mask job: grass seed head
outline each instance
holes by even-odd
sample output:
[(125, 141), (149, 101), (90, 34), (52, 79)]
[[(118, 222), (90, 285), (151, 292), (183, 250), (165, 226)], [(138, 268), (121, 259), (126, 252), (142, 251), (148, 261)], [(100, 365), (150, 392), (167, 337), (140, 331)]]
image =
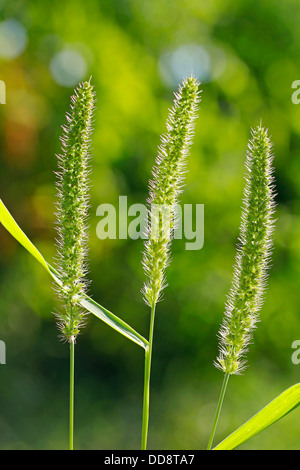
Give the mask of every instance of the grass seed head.
[(147, 238), (144, 251), (143, 264), (147, 280), (144, 285), (143, 290), (145, 302), (152, 307), (156, 304), (165, 285), (165, 270), (169, 261), (169, 251), (175, 223), (175, 207), (178, 201), (178, 197), (182, 189), (186, 168), (187, 158), (194, 134), (195, 120), (197, 116), (198, 104), (200, 100), (199, 83), (193, 76), (183, 82), (175, 96), (174, 105), (169, 114), (167, 122), (167, 134), (162, 136), (158, 154), (155, 165), (152, 171), (153, 177), (149, 184), (150, 196), (148, 200), (149, 208), (148, 219)]
[(57, 205), (57, 230), (58, 234), (57, 243), (57, 268), (61, 277), (62, 285), (59, 289), (59, 295), (64, 305), (64, 313), (57, 314), (59, 327), (62, 332), (62, 336), (68, 341), (74, 341), (83, 323), (84, 314), (78, 306), (78, 300), (86, 288), (86, 282), (84, 278), (86, 271), (87, 234), (88, 186), (90, 138), (95, 97), (92, 85), (88, 82), (83, 82), (76, 89), (72, 97), (70, 110), (66, 117), (67, 123), (63, 128), (64, 133), (61, 138), (62, 146), (62, 153), (58, 156), (59, 168), (57, 175), (58, 200)]
[(274, 191), (272, 162), (273, 158), (271, 150), (272, 146), (267, 130), (259, 125), (252, 132), (252, 138), (249, 143), (246, 158), (246, 183), (244, 191), (244, 197), (239, 240), (234, 269), (232, 285), (228, 296), (223, 323), (219, 333), (220, 343), (218, 356), (215, 365), (227, 374), (238, 374), (244, 369), (246, 364), (245, 355), (254, 328), (258, 320), (258, 315), (263, 302), (263, 295), (266, 287), (267, 271), (271, 254), (272, 242), (272, 235), (274, 227)]

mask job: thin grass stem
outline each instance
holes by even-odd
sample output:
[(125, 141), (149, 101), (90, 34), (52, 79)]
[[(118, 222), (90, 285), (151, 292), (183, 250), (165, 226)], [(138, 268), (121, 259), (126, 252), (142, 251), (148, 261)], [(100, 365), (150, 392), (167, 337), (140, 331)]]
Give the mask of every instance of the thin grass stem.
[(224, 398), (227, 387), (230, 374), (229, 375), (228, 373), (224, 375), (224, 378), (221, 390), (217, 407), (214, 420), (212, 429), (207, 448), (207, 450), (211, 450), (215, 433), (216, 431), (217, 426), (223, 403)]
[(141, 444), (141, 450), (146, 450), (147, 446), (147, 442), (149, 421), (149, 411), (150, 389), (151, 362), (152, 354), (153, 334), (154, 328), (155, 310), (156, 304), (154, 304), (151, 309), (150, 328), (149, 339), (149, 343), (148, 347), (145, 351), (145, 361), (144, 384), (143, 407), (142, 435)]
[(75, 343), (74, 339), (70, 341), (70, 392), (69, 413), (69, 450), (73, 450), (74, 446), (73, 444), (74, 428), (74, 370), (75, 348)]

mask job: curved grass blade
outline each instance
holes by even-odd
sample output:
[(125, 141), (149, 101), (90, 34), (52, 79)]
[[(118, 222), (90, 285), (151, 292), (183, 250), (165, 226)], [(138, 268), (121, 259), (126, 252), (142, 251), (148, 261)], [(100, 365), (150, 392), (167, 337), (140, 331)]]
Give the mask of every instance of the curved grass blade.
[(47, 271), (51, 274), (47, 263), (41, 254), (28, 238), (18, 225), (0, 198), (0, 221), (2, 224), (11, 235), (33, 256), (42, 264)]
[(147, 350), (148, 346), (148, 341), (119, 318), (86, 295), (78, 302), (82, 305), (81, 306), (88, 310), (103, 321), (123, 335), (137, 344)]
[[(81, 306), (100, 319), (127, 338), (131, 340), (145, 349), (149, 348), (148, 347), (148, 341), (118, 317), (108, 310), (99, 304), (86, 294), (83, 294), (81, 298), (77, 301)], [(58, 273), (52, 266), (48, 264), (48, 268), (52, 276), (58, 284), (62, 284)]]
[[(88, 296), (84, 294), (78, 302), (87, 310), (103, 321), (121, 334), (145, 349), (148, 349), (148, 341), (127, 324), (115, 315), (100, 305)], [(59, 285), (61, 282), (58, 272), (50, 265), (49, 265), (41, 254), (25, 234), (19, 226), (5, 206), (0, 198), (0, 221), (7, 230), (31, 255), (37, 259)]]
[(276, 422), (300, 405), (300, 384), (298, 383), (283, 392), (260, 411), (215, 447), (213, 450), (231, 450), (237, 447)]

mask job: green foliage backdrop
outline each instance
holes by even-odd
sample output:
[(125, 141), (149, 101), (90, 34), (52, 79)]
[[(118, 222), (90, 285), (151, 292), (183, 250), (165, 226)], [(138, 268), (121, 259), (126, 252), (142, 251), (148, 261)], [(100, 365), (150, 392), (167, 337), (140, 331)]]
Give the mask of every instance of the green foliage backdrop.
[[(72, 90), (79, 80), (92, 78), (97, 95), (93, 140), (90, 223), (90, 295), (147, 337), (149, 316), (140, 292), (144, 279), (142, 264), (142, 240), (99, 240), (96, 235), (98, 205), (104, 203), (118, 204), (119, 195), (128, 195), (128, 203), (144, 203), (148, 192), (148, 181), (168, 112), (178, 83), (192, 71), (202, 83), (203, 93), (182, 203), (205, 204), (205, 243), (200, 251), (186, 251), (182, 240), (175, 240), (172, 249), (172, 263), (167, 272), (168, 284), (156, 320), (153, 356), (149, 449), (197, 449), (206, 447), (223, 375), (212, 366), (217, 353), (217, 334), (223, 314), (226, 295), (230, 286), (239, 225), (244, 171), (244, 157), (251, 127), (262, 121), (269, 130), (274, 144), (277, 196), (275, 246), (266, 299), (248, 356), (249, 366), (244, 375), (231, 379), (217, 434), (218, 442), (239, 426), (286, 388), (299, 381), (300, 367), (291, 362), (292, 342), (300, 338), (299, 290), (300, 258), (300, 107), (291, 102), (292, 81), (300, 79), (299, 0), (275, 1), (260, 0), (168, 1), (113, 0), (17, 1), (0, 0), (0, 38), (9, 38), (0, 44), (0, 79), (6, 82), (6, 105), (0, 105), (0, 196), (21, 227), (50, 262), (55, 254), (54, 218), (56, 154), (60, 152), (59, 137)], [(58, 449), (67, 447), (68, 399), (68, 347), (58, 340), (53, 314), (58, 307), (48, 275), (4, 229), (0, 228), (0, 339), (6, 342), (8, 364), (0, 366), (0, 449)], [(76, 347), (76, 384), (75, 449), (139, 449), (142, 415), (143, 350), (90, 315)], [(300, 449), (299, 409), (244, 445), (242, 449)]]

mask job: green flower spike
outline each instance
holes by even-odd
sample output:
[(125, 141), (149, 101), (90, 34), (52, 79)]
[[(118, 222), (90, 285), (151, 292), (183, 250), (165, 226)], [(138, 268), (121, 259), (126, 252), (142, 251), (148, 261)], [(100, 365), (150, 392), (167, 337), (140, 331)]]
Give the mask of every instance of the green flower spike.
[(176, 206), (183, 183), (187, 156), (191, 145), (194, 131), (194, 121), (197, 116), (198, 104), (200, 100), (199, 83), (192, 77), (184, 81), (175, 97), (174, 105), (169, 115), (167, 123), (167, 134), (162, 138), (158, 156), (153, 171), (154, 180), (150, 181), (149, 214), (143, 262), (144, 270), (148, 280), (144, 285), (143, 291), (145, 302), (151, 307), (149, 346), (145, 352), (145, 365), (143, 411), (142, 438), (141, 449), (146, 449), (147, 443), (149, 412), (150, 377), (153, 335), (154, 328), (155, 306), (165, 285), (165, 270), (169, 261), (170, 246), (176, 220)]
[(167, 123), (167, 134), (162, 137), (158, 156), (152, 172), (154, 179), (150, 183), (150, 196), (148, 200), (149, 208), (149, 221), (143, 261), (144, 270), (148, 279), (144, 286), (143, 292), (146, 303), (152, 308), (159, 299), (161, 292), (165, 286), (165, 270), (168, 265), (170, 246), (175, 223), (175, 210), (183, 183), (187, 158), (194, 133), (194, 122), (197, 116), (198, 104), (200, 100), (199, 83), (192, 77), (184, 81), (175, 97), (174, 105), (169, 115)]
[(62, 153), (58, 156), (59, 162), (59, 170), (57, 174), (58, 202), (57, 222), (58, 238), (57, 243), (58, 247), (57, 268), (61, 276), (62, 284), (58, 291), (64, 306), (64, 312), (57, 315), (59, 327), (62, 333), (62, 337), (69, 342), (74, 342), (83, 323), (84, 314), (78, 306), (78, 299), (86, 290), (86, 282), (84, 278), (86, 271), (86, 255), (87, 229), (86, 223), (88, 202), (88, 181), (89, 169), (88, 164), (89, 158), (90, 136), (95, 98), (92, 85), (87, 81), (78, 86), (71, 98), (71, 111), (66, 115), (67, 125), (63, 127), (64, 134), (61, 138), (62, 144)]
[(259, 125), (252, 132), (252, 139), (249, 144), (246, 161), (246, 184), (244, 192), (244, 202), (239, 240), (233, 277), (233, 281), (226, 305), (225, 317), (219, 334), (220, 338), (219, 356), (215, 365), (227, 374), (231, 375), (240, 373), (245, 367), (246, 362), (244, 358), (250, 340), (258, 318), (258, 314), (263, 302), (263, 294), (266, 286), (267, 270), (271, 253), (274, 222), (273, 216), (274, 208), (274, 193), (271, 144), (267, 131)]
[(234, 269), (232, 285), (227, 300), (224, 319), (219, 334), (220, 341), (219, 348), (219, 354), (214, 365), (225, 373), (207, 449), (211, 449), (230, 375), (239, 374), (246, 366), (245, 354), (258, 318), (259, 311), (262, 305), (272, 245), (272, 235), (274, 227), (273, 215), (275, 206), (274, 199), (273, 169), (272, 165), (273, 157), (271, 152), (272, 146), (267, 131), (261, 125), (252, 130), (252, 138), (249, 143), (246, 158), (246, 181), (240, 229), (240, 233)]

